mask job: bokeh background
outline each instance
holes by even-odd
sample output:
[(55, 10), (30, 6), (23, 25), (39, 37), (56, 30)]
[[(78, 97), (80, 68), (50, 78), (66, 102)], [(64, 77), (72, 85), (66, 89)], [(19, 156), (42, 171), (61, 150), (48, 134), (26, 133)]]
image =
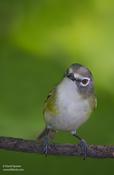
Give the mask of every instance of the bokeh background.
[[(92, 116), (90, 120), (79, 129), (80, 135), (87, 140), (88, 143), (103, 144), (114, 144), (114, 1), (110, 0), (57, 0), (46, 0), (42, 1), (30, 0), (0, 0), (0, 135), (30, 139), (35, 139), (44, 127), (44, 122), (42, 113), (43, 103), (49, 91), (62, 77), (65, 70), (71, 63), (78, 62), (85, 65), (91, 69), (94, 75), (97, 96), (98, 98), (98, 107), (96, 111)], [(114, 161), (110, 159), (104, 160), (88, 159), (84, 162), (81, 158), (69, 157), (50, 156), (46, 158), (41, 155), (12, 152), (0, 150), (0, 174), (23, 174), (27, 175), (32, 174), (38, 174), (47, 175), (56, 174), (54, 175), (63, 174), (69, 175), (80, 174), (108, 174), (112, 175), (113, 171)], [(60, 143), (73, 143), (77, 142), (69, 133), (58, 133), (55, 139), (55, 142)], [(2, 172), (2, 164), (20, 164), (24, 168), (24, 172)]]

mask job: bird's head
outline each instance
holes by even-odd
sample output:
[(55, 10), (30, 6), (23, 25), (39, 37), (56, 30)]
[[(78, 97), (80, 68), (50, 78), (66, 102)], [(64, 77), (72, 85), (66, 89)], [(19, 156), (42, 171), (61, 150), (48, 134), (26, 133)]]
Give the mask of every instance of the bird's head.
[(75, 83), (75, 85), (76, 85), (79, 92), (80, 93), (84, 96), (86, 97), (92, 95), (90, 94), (94, 93), (94, 83), (92, 74), (89, 69), (84, 66), (80, 64), (75, 63), (75, 64), (70, 65), (68, 69), (67, 69), (65, 73), (65, 77), (66, 77)]

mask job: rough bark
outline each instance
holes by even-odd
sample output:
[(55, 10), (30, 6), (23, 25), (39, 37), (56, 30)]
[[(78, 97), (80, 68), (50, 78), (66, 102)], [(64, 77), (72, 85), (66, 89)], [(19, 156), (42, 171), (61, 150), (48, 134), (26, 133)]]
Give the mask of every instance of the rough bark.
[[(7, 150), (23, 152), (28, 153), (36, 153), (43, 154), (43, 147), (36, 142), (38, 141), (31, 140), (27, 140), (18, 138), (6, 137), (0, 137), (0, 149)], [(48, 146), (48, 155), (69, 156), (83, 156), (81, 152), (81, 149), (79, 145), (77, 144), (56, 144), (54, 145), (52, 144)], [(87, 157), (96, 158), (114, 158), (114, 145), (88, 145), (88, 148)]]

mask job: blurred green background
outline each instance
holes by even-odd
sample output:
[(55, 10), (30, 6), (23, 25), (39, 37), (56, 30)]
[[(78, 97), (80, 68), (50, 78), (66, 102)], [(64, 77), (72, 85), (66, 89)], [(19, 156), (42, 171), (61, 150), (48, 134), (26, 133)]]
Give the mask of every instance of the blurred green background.
[[(9, 136), (30, 139), (35, 139), (44, 127), (44, 124), (42, 112), (43, 103), (49, 91), (61, 78), (65, 70), (71, 63), (78, 62), (85, 65), (91, 69), (94, 75), (98, 100), (98, 107), (96, 111), (92, 116), (90, 120), (79, 129), (80, 135), (87, 140), (88, 143), (103, 144), (114, 144), (114, 61), (114, 1), (110, 0), (79, 0), (46, 0), (42, 1), (30, 0), (0, 0), (0, 136)], [(79, 174), (113, 174), (114, 161), (110, 159), (104, 160), (88, 159), (84, 162), (81, 158), (69, 157), (50, 156), (46, 158), (43, 156), (35, 154), (31, 154), (11, 152), (0, 150), (0, 174), (26, 174), (24, 175), (35, 174), (47, 175), (56, 174), (54, 175), (63, 174), (70, 175)], [(2, 164), (21, 164), (24, 169), (24, 172), (2, 172)], [(60, 143), (74, 143), (76, 142), (70, 134), (66, 133), (58, 133), (55, 139), (55, 142)]]

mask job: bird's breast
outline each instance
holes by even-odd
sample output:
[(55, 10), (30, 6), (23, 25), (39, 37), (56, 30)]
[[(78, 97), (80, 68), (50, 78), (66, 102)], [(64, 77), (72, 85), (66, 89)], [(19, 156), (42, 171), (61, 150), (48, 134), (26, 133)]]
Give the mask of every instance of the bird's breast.
[(60, 129), (67, 130), (71, 130), (76, 129), (88, 119), (91, 112), (91, 107), (89, 101), (89, 99), (85, 98), (87, 99), (82, 98), (82, 97), (77, 90), (77, 89), (76, 85), (68, 82), (67, 81), (65, 86), (65, 84), (61, 85), (58, 89), (58, 93), (57, 106), (59, 110), (59, 115), (60, 116), (56, 117), (56, 123)]

